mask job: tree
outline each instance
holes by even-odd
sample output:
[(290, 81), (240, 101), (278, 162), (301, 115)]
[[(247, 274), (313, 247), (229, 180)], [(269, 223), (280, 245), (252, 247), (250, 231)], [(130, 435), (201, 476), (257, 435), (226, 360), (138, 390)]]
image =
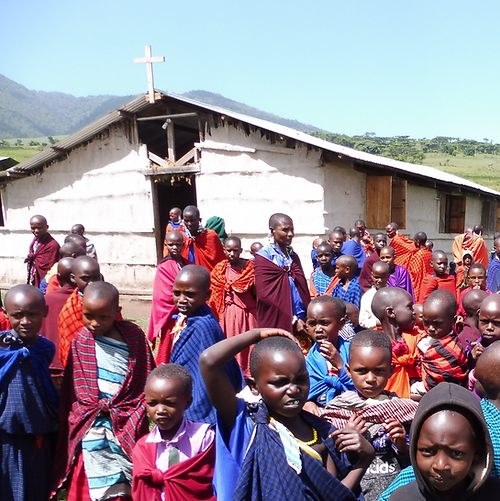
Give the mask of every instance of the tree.
[(56, 143), (57, 142), (52, 136), (48, 136), (48, 138), (47, 138), (50, 144), (52, 145)]

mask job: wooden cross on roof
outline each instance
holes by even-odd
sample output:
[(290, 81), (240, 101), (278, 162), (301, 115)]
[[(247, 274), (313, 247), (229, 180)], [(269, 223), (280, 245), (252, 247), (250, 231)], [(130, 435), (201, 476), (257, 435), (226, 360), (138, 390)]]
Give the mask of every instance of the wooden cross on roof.
[(161, 62), (165, 61), (165, 57), (152, 57), (151, 45), (147, 45), (145, 48), (145, 58), (135, 58), (133, 63), (142, 63), (147, 65), (148, 84), (149, 96), (149, 102), (154, 104), (155, 100), (154, 89), (153, 72), (152, 63)]

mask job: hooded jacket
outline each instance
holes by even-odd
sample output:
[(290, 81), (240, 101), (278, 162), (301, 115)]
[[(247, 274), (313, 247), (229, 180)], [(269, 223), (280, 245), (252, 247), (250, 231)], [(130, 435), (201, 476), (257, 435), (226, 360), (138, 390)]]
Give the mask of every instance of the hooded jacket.
[(421, 428), (426, 419), (432, 415), (442, 410), (464, 410), (468, 420), (475, 419), (473, 429), (483, 429), (484, 439), (477, 437), (484, 442), (479, 459), (473, 463), (469, 472), (470, 483), (462, 495), (457, 497), (455, 501), (492, 500), (497, 499), (500, 491), (500, 479), (490, 477), (494, 456), (492, 443), (479, 401), (475, 395), (457, 384), (442, 382), (423, 397), (420, 403), (410, 430), (410, 458), (415, 472), (416, 480), (396, 490), (390, 497), (388, 501), (438, 501), (443, 500), (439, 492), (427, 484), (418, 467), (416, 460), (417, 444)]

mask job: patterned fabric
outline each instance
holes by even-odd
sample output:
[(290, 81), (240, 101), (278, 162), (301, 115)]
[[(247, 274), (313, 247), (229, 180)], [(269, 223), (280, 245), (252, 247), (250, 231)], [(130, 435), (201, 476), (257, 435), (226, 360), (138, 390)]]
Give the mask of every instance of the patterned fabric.
[(494, 404), (490, 402), (486, 397), (481, 400), (481, 405), (486, 423), (489, 431), (493, 446), (494, 456), (494, 462), (491, 473), (491, 476), (496, 477), (500, 477), (500, 412)]
[(336, 286), (338, 284), (339, 280), (337, 276), (330, 277), (324, 273), (321, 269), (317, 269), (311, 276), (310, 282), (311, 296), (312, 298), (324, 295), (331, 295), (333, 290)]
[(398, 489), (398, 488), (408, 484), (411, 482), (416, 480), (415, 474), (412, 466), (409, 466), (401, 471), (397, 477), (391, 485), (383, 492), (378, 501), (388, 501), (392, 493)]
[(226, 259), (215, 266), (211, 273), (211, 289), (212, 291), (209, 304), (216, 317), (219, 321), (224, 310), (225, 297), (226, 293), (232, 290), (239, 294), (246, 292), (251, 289), (255, 282), (254, 261), (248, 260), (237, 279), (233, 282), (228, 281), (226, 277), (226, 269), (230, 263)]
[(403, 267), (407, 268), (410, 261), (416, 249), (413, 241), (405, 236), (398, 232), (390, 241), (390, 245), (394, 248), (396, 256), (395, 260), (395, 264)]
[(76, 287), (67, 300), (60, 313), (58, 318), (59, 344), (59, 356), (63, 367), (66, 367), (67, 362), (72, 341), (84, 326), (83, 319), (83, 309), (82, 305), (83, 301), (83, 294)]
[(67, 478), (79, 456), (82, 440), (99, 414), (109, 414), (119, 445), (127, 456), (131, 457), (132, 451), (137, 439), (148, 432), (148, 423), (144, 400), (144, 389), (147, 377), (154, 366), (153, 359), (144, 333), (137, 325), (126, 321), (115, 321), (114, 325), (122, 335), (129, 349), (129, 363), (126, 377), (118, 392), (111, 398), (100, 398), (95, 340), (91, 333), (86, 328), (82, 329), (72, 343), (61, 394), (60, 421), (60, 430), (54, 472), (53, 495)]
[[(85, 471), (87, 476), (90, 496), (92, 500), (104, 499), (110, 496), (130, 495), (130, 487), (132, 479), (132, 464), (121, 449), (113, 430), (111, 421), (109, 416), (101, 415), (94, 422), (92, 426), (82, 440), (82, 448)], [(120, 389), (127, 374), (129, 362), (128, 349), (126, 344), (103, 337), (95, 337), (95, 346), (97, 365), (97, 374), (100, 399), (111, 399)]]
[[(193, 403), (185, 413), (185, 417), (193, 421), (215, 424), (216, 420), (216, 412), (208, 396), (205, 384), (201, 375), (199, 364), (199, 355), (207, 348), (220, 341), (225, 337), (217, 320), (208, 306), (204, 305), (194, 315), (187, 318), (187, 325), (176, 342), (172, 351), (170, 362), (184, 366), (191, 374), (193, 378)], [(237, 394), (241, 389), (242, 381), (242, 374), (235, 359), (225, 365), (224, 369)]]
[(495, 252), (489, 262), (487, 270), (487, 274), (486, 289), (490, 290), (494, 293), (498, 292), (492, 289), (495, 277), (500, 269), (500, 260)]
[(432, 256), (432, 252), (424, 246), (418, 249), (413, 256), (408, 265), (408, 271), (410, 275), (413, 287), (414, 297), (418, 299), (420, 296), (420, 290), (422, 279), (428, 274), (433, 274), (433, 269), (430, 263)]
[(338, 478), (330, 474), (321, 463), (308, 454), (301, 454), (302, 464), (302, 473), (298, 475), (289, 467), (281, 439), (278, 433), (269, 426), (269, 413), (264, 404), (251, 408), (250, 415), (255, 424), (253, 435), (242, 465), (235, 492), (233, 496), (233, 501), (254, 500), (270, 500), (281, 501), (293, 499), (295, 501), (310, 500), (339, 501), (348, 500), (353, 501), (357, 499), (352, 491), (344, 486), (341, 481), (348, 473), (350, 464), (345, 455), (341, 455), (335, 448), (334, 440), (328, 437), (335, 430), (323, 420), (304, 411), (301, 412), (301, 417), (312, 427), (316, 429), (335, 464), (338, 472)]
[(399, 398), (395, 393), (384, 391), (380, 395), (373, 399), (366, 399), (359, 396), (357, 392), (353, 391), (346, 391), (329, 402), (324, 409), (320, 409), (321, 417), (325, 419), (339, 429), (344, 428), (351, 416), (358, 415), (368, 424), (383, 423), (389, 418), (393, 418), (397, 420), (401, 423), (412, 422), (418, 407), (417, 403), (410, 399)]
[(357, 331), (355, 329), (353, 325), (349, 319), (347, 319), (345, 323), (343, 328), (339, 331), (338, 336), (346, 341), (351, 341)]
[(344, 301), (349, 302), (355, 304), (359, 309), (362, 293), (362, 291), (358, 281), (357, 277), (353, 277), (349, 283), (348, 288), (344, 290), (343, 286), (342, 281), (339, 282), (332, 292), (332, 297), (338, 297)]
[(429, 347), (425, 352), (421, 360), (422, 380), (427, 391), (444, 381), (454, 383), (461, 384), (468, 374), (467, 359), (457, 338), (456, 334), (452, 333), (440, 339), (432, 339)]

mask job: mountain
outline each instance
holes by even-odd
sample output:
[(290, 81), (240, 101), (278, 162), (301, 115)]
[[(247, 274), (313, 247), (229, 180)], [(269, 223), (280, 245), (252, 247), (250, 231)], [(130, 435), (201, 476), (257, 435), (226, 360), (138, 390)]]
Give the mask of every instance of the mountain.
[[(0, 74), (0, 139), (25, 138), (71, 134), (131, 100), (137, 96), (114, 96), (110, 95), (79, 97), (59, 92), (47, 92), (30, 90)], [(187, 92), (183, 96), (208, 104), (273, 122), (305, 132), (321, 132), (321, 129), (293, 120), (285, 119), (224, 97), (219, 94), (199, 90)]]

